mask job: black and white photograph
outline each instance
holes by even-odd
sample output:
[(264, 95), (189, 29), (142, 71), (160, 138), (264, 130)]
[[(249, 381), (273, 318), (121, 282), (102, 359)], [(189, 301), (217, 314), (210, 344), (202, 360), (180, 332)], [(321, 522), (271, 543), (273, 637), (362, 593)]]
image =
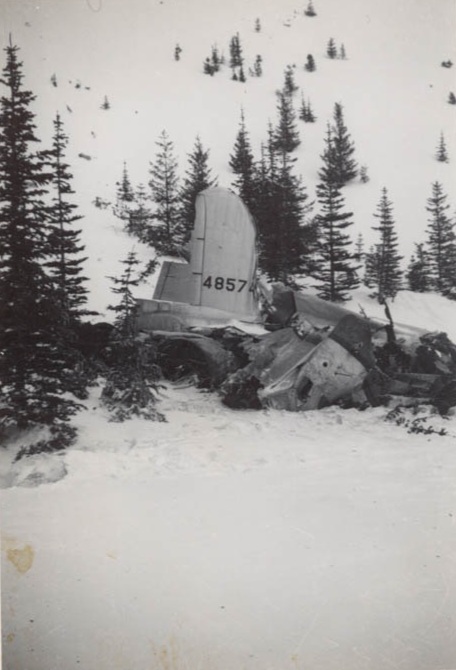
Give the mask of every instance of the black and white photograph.
[(3, 670), (456, 670), (456, 0), (0, 0), (0, 378), (1, 650)]

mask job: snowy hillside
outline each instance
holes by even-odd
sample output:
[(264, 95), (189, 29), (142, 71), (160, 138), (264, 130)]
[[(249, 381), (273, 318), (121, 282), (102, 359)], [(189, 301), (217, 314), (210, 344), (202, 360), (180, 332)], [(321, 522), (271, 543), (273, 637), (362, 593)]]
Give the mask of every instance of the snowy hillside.
[[(0, 450), (0, 479), (2, 514), (2, 626), (4, 670), (382, 670), (449, 670), (456, 667), (456, 411), (444, 419), (423, 405), (407, 418), (430, 432), (417, 434), (389, 419), (387, 406), (360, 411), (335, 407), (303, 413), (227, 409), (216, 394), (166, 383), (158, 405), (168, 422), (130, 421), (112, 424), (99, 401), (101, 386), (95, 386), (76, 419), (78, 442), (64, 453), (43, 454), (14, 462), (19, 444)], [(93, 207), (95, 197), (112, 201), (125, 159), (133, 183), (146, 183), (158, 136), (166, 128), (179, 156), (182, 175), (197, 133), (210, 151), (210, 163), (222, 187), (232, 182), (228, 166), (242, 107), (256, 153), (266, 135), (268, 120), (276, 121), (275, 92), (282, 85), (285, 66), (296, 63), (295, 80), (318, 116), (316, 124), (302, 124), (297, 168), (313, 197), (326, 126), (336, 102), (342, 102), (359, 163), (367, 165), (371, 181), (351, 184), (343, 190), (355, 214), (356, 229), (369, 241), (382, 186), (389, 188), (403, 255), (424, 238), (431, 183), (439, 179), (456, 208), (456, 107), (446, 103), (449, 91), (456, 91), (455, 0), (314, 0), (317, 17), (305, 17), (306, 0), (45, 0), (39, 3), (0, 2), (0, 42), (6, 45), (9, 31), (21, 50), (27, 86), (36, 93), (35, 110), (43, 145), (50, 141), (54, 113), (61, 112), (70, 141), (69, 155), (88, 257), (86, 272), (90, 279), (90, 306), (109, 319), (106, 307), (112, 300), (108, 276), (118, 274), (119, 262), (134, 245), (111, 212)], [(456, 304), (438, 295), (401, 291), (389, 305), (395, 323), (446, 332), (456, 342)], [(201, 68), (214, 43), (227, 55), (229, 39), (238, 31), (249, 65), (261, 53), (265, 75), (243, 83), (231, 81), (228, 68), (211, 78)], [(371, 317), (385, 316), (363, 287), (354, 293), (350, 307)], [(346, 48), (347, 60), (328, 60), (324, 52), (331, 36)], [(439, 164), (433, 156), (441, 131), (445, 135), (451, 162)], [(307, 73), (302, 67), (309, 52), (315, 56), (317, 72)], [(173, 59), (176, 42), (183, 47), (180, 62)], [(139, 297), (149, 297), (151, 286), (140, 288)], [(151, 252), (135, 243), (143, 260)], [(454, 68), (441, 68), (443, 60), (453, 60)], [(112, 107), (100, 109), (105, 95)]]
[[(302, 95), (310, 101), (318, 120), (313, 124), (300, 123), (301, 144), (297, 151), (297, 169), (313, 199), (325, 132), (336, 102), (342, 102), (347, 127), (355, 143), (357, 162), (368, 167), (369, 183), (353, 183), (343, 190), (354, 216), (353, 240), (361, 231), (368, 245), (373, 239), (374, 214), (383, 187), (387, 187), (393, 206), (402, 251), (408, 261), (414, 242), (422, 241), (427, 223), (426, 200), (436, 179), (442, 183), (452, 208), (456, 208), (456, 106), (447, 103), (449, 91), (456, 89), (456, 68), (442, 68), (441, 61), (456, 61), (456, 11), (453, 0), (440, 0), (435, 7), (425, 0), (384, 1), (368, 0), (315, 0), (316, 17), (304, 16), (307, 3), (296, 0), (236, 0), (229, 3), (206, 0), (137, 0), (127, 3), (120, 0), (48, 0), (41, 5), (3, 3), (0, 39), (5, 44), (10, 31), (21, 50), (27, 84), (35, 92), (40, 138), (48, 143), (55, 114), (59, 110), (70, 138), (69, 158), (75, 177), (76, 200), (84, 217), (85, 240), (89, 257), (88, 273), (92, 280), (91, 305), (103, 313), (110, 298), (108, 276), (118, 272), (118, 262), (132, 246), (132, 240), (110, 234), (118, 223), (109, 210), (99, 211), (92, 204), (96, 196), (112, 201), (125, 159), (133, 183), (147, 183), (149, 163), (154, 158), (158, 136), (165, 128), (179, 155), (182, 176), (197, 133), (210, 151), (210, 164), (222, 187), (231, 184), (228, 162), (238, 128), (242, 107), (257, 158), (269, 124), (277, 120), (275, 91), (282, 87), (285, 66), (295, 64), (296, 108)], [(214, 45), (228, 57), (229, 38), (239, 32), (248, 71), (258, 53), (263, 57), (263, 77), (248, 77), (245, 84), (231, 80), (228, 66), (213, 77), (203, 74), (202, 65)], [(329, 38), (346, 48), (347, 60), (330, 60), (325, 55)], [(451, 160), (448, 164), (436, 162), (434, 154), (443, 131)], [(309, 52), (315, 57), (317, 72), (307, 73), (303, 67)], [(175, 44), (182, 47), (181, 60), (173, 60)], [(99, 108), (107, 95), (111, 109)], [(254, 31), (256, 18), (260, 18), (261, 32)], [(54, 74), (58, 86), (50, 84)]]

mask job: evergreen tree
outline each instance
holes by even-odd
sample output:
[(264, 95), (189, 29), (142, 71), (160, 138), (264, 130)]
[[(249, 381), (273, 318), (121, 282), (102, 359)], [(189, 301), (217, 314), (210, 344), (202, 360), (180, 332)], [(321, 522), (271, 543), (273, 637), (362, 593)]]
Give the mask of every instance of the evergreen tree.
[(368, 170), (366, 165), (361, 165), (363, 166), (360, 166), (359, 174), (360, 180), (362, 183), (367, 183), (370, 179), (368, 174)]
[(255, 32), (260, 32), (261, 30), (261, 23), (259, 18), (256, 18), (255, 23)]
[(456, 271), (454, 254), (455, 248), (455, 240), (454, 225), (447, 213), (450, 207), (447, 203), (447, 196), (444, 192), (442, 185), (435, 181), (432, 185), (432, 195), (428, 198), (426, 209), (430, 216), (427, 231), (428, 235), (427, 244), (427, 252), (429, 260), (429, 272), (432, 286), (435, 290), (443, 295), (449, 296), (453, 293), (456, 286)]
[(309, 272), (312, 245), (314, 238), (314, 228), (305, 221), (311, 209), (306, 191), (299, 178), (293, 174), (293, 159), (284, 151), (278, 154), (274, 147), (273, 139), (270, 135), (267, 152), (263, 151), (262, 160), (258, 169), (256, 208), (254, 212), (258, 227), (259, 239), (259, 261), (260, 267), (270, 280), (281, 281), (287, 284), (294, 284), (294, 276)]
[(283, 151), (289, 153), (295, 150), (300, 144), (299, 134), (296, 123), (296, 115), (290, 97), (282, 92), (277, 95), (279, 100), (278, 105), (279, 120), (275, 132), (275, 149), (280, 153)]
[(185, 244), (189, 241), (194, 224), (195, 218), (195, 206), (196, 196), (202, 191), (216, 185), (217, 180), (212, 177), (210, 169), (208, 165), (209, 151), (204, 149), (199, 137), (197, 137), (195, 143), (192, 153), (188, 155), (189, 165), (184, 178), (183, 185), (180, 191), (180, 213), (183, 243)]
[(438, 148), (437, 146), (436, 156), (436, 160), (440, 162), (449, 162), (449, 158), (446, 145), (445, 139), (443, 133), (441, 133)]
[(221, 62), (221, 57), (219, 53), (217, 45), (213, 45), (211, 51), (211, 61), (213, 72), (217, 72), (220, 70)]
[(250, 211), (253, 212), (255, 205), (255, 163), (249, 135), (245, 125), (244, 113), (241, 109), (241, 115), (240, 126), (236, 138), (232, 153), (229, 161), (229, 165), (236, 178), (233, 183), (239, 195)]
[(63, 124), (58, 113), (54, 122), (53, 149), (42, 153), (51, 172), (52, 203), (47, 209), (47, 215), (50, 228), (48, 235), (50, 258), (45, 263), (55, 287), (56, 296), (63, 320), (69, 325), (78, 323), (81, 315), (89, 313), (85, 308), (88, 292), (84, 285), (88, 279), (81, 274), (83, 264), (87, 259), (81, 256), (84, 247), (80, 242), (81, 230), (75, 228), (74, 224), (82, 218), (76, 211), (78, 206), (69, 199), (74, 192), (71, 186), (72, 175), (69, 171), (69, 166), (65, 161), (65, 151), (68, 143), (68, 139), (63, 130)]
[(37, 426), (48, 427), (48, 435), (34, 447), (37, 451), (63, 448), (74, 439), (75, 431), (67, 422), (78, 409), (78, 404), (66, 395), (65, 372), (69, 365), (67, 353), (67, 329), (62, 323), (62, 316), (53, 281), (45, 273), (44, 263), (53, 252), (49, 241), (47, 217), (48, 213), (44, 200), (50, 185), (51, 175), (46, 172), (42, 153), (33, 149), (38, 140), (35, 133), (34, 115), (30, 107), (36, 96), (23, 88), (22, 64), (18, 59), (18, 48), (10, 43), (6, 48), (6, 62), (0, 82), (7, 90), (0, 100), (0, 386), (0, 432)]
[(310, 17), (314, 17), (317, 15), (315, 10), (313, 4), (312, 0), (309, 0), (307, 7), (304, 13), (306, 16)]
[(105, 94), (103, 101), (101, 105), (101, 109), (105, 110), (109, 110), (111, 107), (111, 105), (106, 95)]
[(339, 103), (335, 103), (334, 110), (334, 124), (332, 128), (332, 140), (335, 152), (334, 156), (336, 163), (337, 176), (340, 186), (344, 185), (354, 178), (355, 178), (358, 172), (357, 164), (353, 157), (355, 151), (354, 144), (346, 127), (343, 112), (343, 106)]
[(372, 228), (379, 232), (380, 241), (376, 247), (378, 256), (377, 259), (377, 275), (375, 283), (376, 287), (375, 295), (381, 303), (383, 298), (395, 296), (401, 285), (402, 277), (402, 272), (400, 268), (401, 261), (403, 257), (398, 254), (398, 248), (397, 235), (395, 231), (395, 224), (392, 212), (392, 204), (388, 198), (387, 188), (383, 188), (381, 198), (374, 216), (378, 219), (379, 225)]
[(339, 55), (340, 59), (345, 60), (346, 60), (347, 56), (346, 57), (346, 52), (344, 44), (341, 44), (340, 49), (340, 53)]
[(448, 98), (448, 103), (454, 105), (456, 105), (456, 97), (454, 93), (455, 92), (450, 92)]
[(329, 59), (336, 59), (338, 55), (337, 51), (337, 47), (333, 38), (330, 38), (327, 45), (326, 53)]
[(306, 63), (304, 67), (306, 71), (311, 72), (317, 71), (316, 70), (316, 64), (314, 58), (312, 54), (308, 54), (307, 57)]
[(164, 417), (156, 408), (156, 393), (158, 389), (157, 383), (159, 372), (156, 362), (156, 350), (152, 343), (135, 338), (136, 302), (133, 295), (133, 289), (138, 286), (140, 279), (137, 271), (139, 262), (134, 252), (130, 252), (123, 262), (124, 270), (120, 277), (110, 277), (113, 283), (112, 290), (119, 298), (119, 303), (107, 307), (116, 313), (113, 335), (106, 356), (110, 369), (102, 392), (101, 399), (110, 412), (112, 421), (122, 422), (133, 417), (163, 421)]
[(376, 244), (371, 246), (369, 250), (365, 255), (365, 270), (363, 282), (368, 288), (373, 288), (378, 285), (378, 282), (380, 274), (380, 262), (381, 254), (380, 245)]
[(309, 100), (306, 104), (302, 96), (301, 102), (301, 106), (299, 112), (299, 118), (307, 123), (312, 123), (316, 121), (316, 117), (313, 111)]
[(318, 242), (316, 258), (317, 268), (313, 275), (318, 281), (319, 297), (334, 302), (341, 302), (350, 299), (349, 292), (359, 285), (359, 280), (357, 274), (359, 267), (355, 260), (355, 254), (349, 251), (352, 243), (346, 229), (353, 224), (351, 212), (344, 211), (345, 203), (340, 187), (337, 171), (335, 167), (336, 152), (330, 128), (328, 128), (324, 153), (322, 154), (323, 166), (319, 173), (320, 182), (317, 186), (317, 198), (320, 205), (320, 211), (316, 218), (318, 229)]
[(124, 267), (123, 273), (118, 277), (108, 277), (112, 283), (111, 291), (119, 297), (119, 302), (114, 305), (109, 305), (108, 309), (115, 312), (115, 317), (114, 326), (120, 335), (124, 337), (129, 337), (135, 335), (135, 321), (137, 306), (133, 293), (133, 289), (139, 285), (140, 279), (138, 268), (140, 262), (137, 258), (136, 252), (130, 251), (125, 259), (120, 262)]
[(209, 57), (207, 57), (204, 62), (203, 67), (203, 72), (206, 74), (210, 74), (208, 75), (213, 76), (215, 72), (214, 66)]
[(230, 57), (229, 65), (232, 70), (232, 80), (239, 80), (240, 76), (240, 72), (243, 66), (243, 61), (242, 48), (240, 40), (239, 33), (237, 33), (231, 38), (229, 47)]
[(150, 195), (147, 194), (143, 185), (140, 185), (134, 189), (131, 183), (126, 164), (124, 162), (122, 175), (120, 181), (116, 183), (116, 202), (113, 211), (114, 215), (124, 222), (126, 232), (130, 235), (135, 236), (142, 241), (148, 241), (148, 232), (152, 219), (152, 215), (150, 207)]
[(180, 54), (182, 53), (182, 49), (179, 44), (176, 44), (174, 52), (174, 59), (177, 61), (181, 60), (180, 59)]
[(183, 240), (181, 234), (179, 216), (179, 192), (177, 170), (177, 162), (174, 152), (174, 145), (167, 135), (166, 131), (162, 131), (161, 135), (156, 143), (158, 150), (155, 160), (150, 166), (150, 179), (149, 184), (152, 194), (152, 199), (156, 206), (154, 215), (155, 224), (148, 231), (148, 242), (156, 249), (157, 253), (165, 255), (177, 255), (181, 253)]
[(364, 249), (364, 241), (362, 233), (359, 233), (355, 244), (355, 260), (358, 262), (362, 262), (365, 256)]
[(260, 77), (261, 77), (263, 73), (262, 68), (262, 56), (258, 54), (255, 59), (253, 70), (253, 76)]
[(408, 284), (410, 290), (416, 292), (426, 292), (431, 290), (431, 283), (429, 269), (429, 258), (423, 244), (415, 244), (415, 252), (411, 257), (406, 276)]
[(154, 236), (154, 217), (151, 208), (151, 197), (143, 184), (139, 184), (134, 191), (134, 199), (128, 209), (128, 222), (125, 228), (129, 234), (134, 235), (143, 242), (149, 243)]
[(285, 95), (292, 97), (299, 88), (295, 83), (293, 67), (290, 65), (288, 65), (285, 70), (284, 79), (284, 83), (282, 91)]
[(116, 183), (116, 203), (114, 209), (114, 214), (119, 218), (124, 220), (128, 219), (128, 213), (132, 203), (134, 202), (134, 193), (128, 173), (126, 162), (124, 162), (123, 165), (121, 180)]

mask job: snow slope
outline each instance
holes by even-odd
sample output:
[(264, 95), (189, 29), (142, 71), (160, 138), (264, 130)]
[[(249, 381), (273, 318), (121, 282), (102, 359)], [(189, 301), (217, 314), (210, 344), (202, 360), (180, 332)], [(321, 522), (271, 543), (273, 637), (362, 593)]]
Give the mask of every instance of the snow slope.
[[(447, 436), (409, 434), (405, 428), (385, 421), (386, 408), (358, 411), (332, 408), (300, 415), (275, 411), (230, 411), (213, 395), (168, 385), (159, 404), (169, 422), (110, 424), (98, 403), (99, 386), (76, 419), (80, 439), (69, 452), (12, 463), (18, 444), (1, 450), (3, 667), (7, 670), (107, 670), (118, 669), (185, 670), (447, 670), (456, 667), (455, 414), (446, 420), (431, 415), (426, 423), (446, 430)], [(111, 200), (125, 159), (134, 182), (145, 182), (156, 139), (164, 127), (175, 142), (182, 166), (197, 133), (211, 150), (212, 165), (222, 185), (229, 185), (228, 158), (237, 130), (242, 105), (256, 151), (275, 113), (274, 91), (282, 85), (284, 66), (296, 62), (296, 79), (319, 117), (315, 126), (303, 126), (297, 166), (312, 194), (326, 125), (335, 101), (342, 101), (360, 162), (368, 165), (371, 181), (345, 189), (359, 229), (368, 237), (381, 187), (389, 187), (405, 254), (423, 237), (426, 221), (425, 205), (432, 181), (442, 180), (454, 207), (454, 161), (442, 166), (431, 157), (442, 129), (451, 155), (456, 156), (455, 109), (445, 102), (456, 70), (440, 68), (440, 61), (455, 57), (456, 8), (453, 1), (394, 0), (314, 0), (318, 15), (314, 20), (303, 16), (304, 3), (288, 0), (148, 0), (46, 0), (1, 3), (0, 39), (5, 45), (9, 30), (21, 48), (27, 84), (37, 93), (36, 108), (41, 138), (48, 142), (53, 114), (60, 109), (71, 141), (70, 155), (87, 248), (92, 307), (103, 313), (111, 299), (108, 279), (132, 245), (108, 209), (99, 211), (91, 204), (96, 196)], [(416, 295), (403, 291), (390, 306), (395, 321), (446, 332), (456, 341), (455, 304), (431, 294)], [(243, 85), (230, 81), (227, 71), (213, 78), (202, 75), (200, 66), (215, 42), (227, 52), (229, 38), (238, 30), (249, 62), (261, 52), (266, 75)], [(345, 44), (349, 60), (330, 62), (323, 57), (329, 37)], [(372, 316), (383, 316), (382, 308), (358, 290), (350, 304)], [(308, 76), (301, 68), (308, 52), (316, 56), (318, 71)], [(176, 41), (184, 48), (179, 64), (172, 59)], [(105, 94), (113, 104), (109, 112), (99, 109)], [(264, 26), (258, 35), (252, 28), (257, 15)], [(56, 72), (57, 89), (49, 82)]]
[[(447, 103), (449, 90), (456, 89), (455, 68), (441, 68), (441, 62), (451, 59), (456, 64), (456, 8), (453, 0), (440, 0), (435, 6), (427, 0), (349, 0), (315, 0), (316, 18), (304, 17), (305, 2), (294, 0), (137, 0), (128, 3), (118, 0), (46, 0), (40, 4), (3, 2), (0, 6), (0, 44), (7, 44), (9, 31), (21, 49), (26, 83), (37, 95), (34, 107), (43, 144), (49, 142), (54, 114), (59, 110), (70, 138), (69, 158), (73, 169), (77, 202), (84, 217), (84, 237), (89, 257), (88, 274), (91, 279), (91, 306), (103, 313), (110, 300), (110, 285), (105, 276), (118, 273), (118, 262), (130, 250), (133, 240), (111, 235), (116, 223), (110, 209), (101, 211), (92, 206), (96, 196), (112, 201), (125, 159), (134, 184), (148, 182), (149, 161), (154, 160), (158, 136), (164, 128), (176, 146), (181, 176), (187, 167), (186, 156), (192, 149), (197, 133), (210, 151), (211, 165), (222, 186), (230, 185), (232, 177), (228, 164), (243, 108), (256, 157), (267, 136), (268, 121), (277, 122), (275, 91), (282, 86), (285, 65), (296, 64), (295, 79), (300, 88), (296, 96), (297, 108), (302, 94), (310, 100), (318, 118), (315, 124), (300, 123), (301, 140), (296, 167), (313, 199), (327, 122), (331, 121), (335, 101), (343, 104), (346, 123), (355, 143), (357, 161), (366, 165), (371, 179), (367, 184), (353, 183), (345, 189), (347, 202), (354, 213), (353, 239), (362, 231), (368, 246), (374, 240), (373, 217), (383, 187), (389, 188), (402, 249), (407, 262), (415, 242), (423, 241), (427, 222), (426, 203), (433, 181), (441, 181), (455, 209), (456, 107)], [(202, 64), (214, 44), (228, 56), (229, 39), (239, 31), (248, 71), (258, 53), (264, 58), (264, 77), (248, 79), (245, 84), (231, 81), (228, 67), (212, 78), (202, 73)], [(347, 60), (329, 60), (324, 56), (329, 37), (346, 46)], [(442, 131), (451, 157), (449, 164), (438, 163), (433, 157)], [(302, 69), (308, 52), (316, 58), (317, 71), (309, 74)], [(176, 42), (183, 48), (179, 63), (173, 57)], [(99, 109), (105, 95), (110, 99), (111, 110)], [(253, 31), (256, 17), (261, 18), (262, 32)], [(56, 74), (57, 88), (49, 79)]]

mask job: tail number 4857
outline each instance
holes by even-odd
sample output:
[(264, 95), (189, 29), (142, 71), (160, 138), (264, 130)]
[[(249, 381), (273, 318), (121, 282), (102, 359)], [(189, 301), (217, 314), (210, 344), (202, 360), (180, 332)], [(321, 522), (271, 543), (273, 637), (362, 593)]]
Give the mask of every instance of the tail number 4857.
[(210, 275), (203, 281), (203, 287), (210, 289), (220, 290), (225, 290), (229, 292), (233, 292), (235, 291), (239, 293), (245, 289), (247, 285), (247, 280), (231, 278), (226, 278), (221, 276), (213, 277)]

